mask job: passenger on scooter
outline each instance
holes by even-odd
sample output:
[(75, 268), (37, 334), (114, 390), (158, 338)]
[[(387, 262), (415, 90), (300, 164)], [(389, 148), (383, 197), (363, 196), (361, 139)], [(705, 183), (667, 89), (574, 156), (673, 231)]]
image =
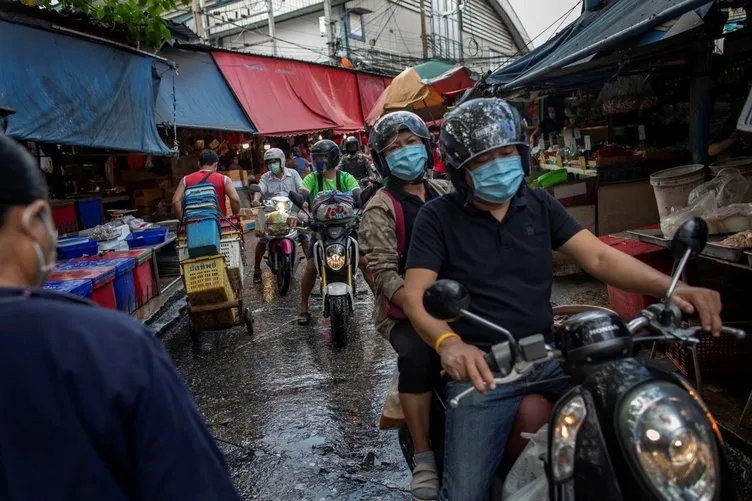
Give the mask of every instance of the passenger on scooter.
[[(543, 190), (530, 189), (522, 182), (530, 162), (525, 123), (516, 109), (500, 99), (475, 99), (462, 104), (446, 115), (440, 138), (445, 163), (456, 192), (426, 204), (415, 221), (406, 268), (406, 312), (421, 337), (440, 354), (442, 367), (453, 380), (444, 391), (450, 400), (472, 384), (484, 395), (475, 394), (457, 408), (446, 408), (445, 455), (440, 501), (486, 501), (493, 476), (499, 464), (521, 400), (526, 393), (559, 394), (568, 387), (558, 363), (543, 364), (521, 385), (495, 387), (494, 376), (483, 358), (485, 348), (505, 340), (493, 330), (482, 329), (462, 319), (449, 323), (432, 318), (423, 308), (423, 291), (437, 279), (454, 279), (468, 288), (472, 301), (471, 311), (512, 332), (518, 338), (538, 333), (550, 334), (553, 319), (550, 301), (552, 282), (552, 249), (557, 249), (587, 272), (606, 283), (623, 290), (660, 297), (667, 291), (671, 278), (605, 244), (575, 221), (556, 199)], [(721, 303), (719, 293), (681, 284), (675, 294), (677, 305), (688, 313), (697, 312), (705, 329), (719, 335)]]
[(340, 161), (339, 168), (340, 171), (349, 173), (359, 181), (373, 177), (373, 168), (367, 156), (360, 152), (360, 142), (356, 136), (348, 136), (344, 142), (344, 153)]
[[(340, 148), (332, 140), (321, 140), (314, 144), (311, 151), (314, 167), (314, 171), (307, 175), (303, 181), (300, 191), (308, 201), (308, 206), (312, 206), (314, 201), (320, 192), (327, 191), (337, 191), (351, 194), (357, 201), (361, 190), (357, 179), (347, 172), (343, 172), (338, 169), (341, 155)], [(298, 319), (298, 325), (308, 325), (312, 319), (308, 310), (309, 299), (316, 280), (316, 269), (312, 258), (313, 240), (309, 246), (307, 263), (301, 281), (301, 300)], [(361, 257), (359, 266), (368, 285), (373, 291), (372, 280), (366, 266), (365, 258)]]
[(439, 476), (429, 438), (429, 425), (431, 405), (431, 393), (441, 370), (438, 356), (420, 337), (402, 311), (405, 305), (404, 272), (406, 252), (410, 245), (410, 232), (418, 212), (425, 203), (446, 193), (449, 182), (429, 180), (426, 175), (433, 162), (430, 134), (424, 122), (415, 114), (405, 111), (398, 111), (386, 115), (378, 120), (374, 126), (369, 140), (375, 165), (385, 181), (384, 188), (375, 193), (368, 203), (361, 222), (359, 241), (361, 249), (368, 259), (368, 268), (373, 275), (375, 288), (374, 321), (378, 332), (391, 342), (398, 356), (400, 403), (414, 444), (416, 464), (411, 485), (412, 500), (431, 501), (437, 498), (439, 487)]
[[(284, 167), (285, 159), (283, 151), (277, 148), (271, 148), (264, 153), (264, 162), (269, 170), (261, 178), (259, 182), (260, 192), (255, 193), (252, 204), (255, 208), (260, 206), (263, 200), (269, 200), (276, 196), (287, 196), (290, 191), (298, 192), (301, 188), (302, 181), (297, 171)], [(255, 284), (261, 283), (261, 264), (269, 239), (268, 237), (260, 237), (255, 248), (255, 263), (253, 280)], [(307, 255), (310, 241), (309, 235), (299, 232), (298, 239), (305, 255)]]
[(0, 499), (73, 501), (204, 500), (239, 501), (224, 459), (171, 358), (149, 328), (120, 312), (101, 308), (84, 299), (40, 288), (55, 265), (57, 232), (48, 200), (47, 186), (36, 159), (21, 145), (0, 133), (0, 168), (4, 174), (0, 194), (0, 347), (0, 393), (4, 402), (0, 420), (0, 463), (3, 471)]

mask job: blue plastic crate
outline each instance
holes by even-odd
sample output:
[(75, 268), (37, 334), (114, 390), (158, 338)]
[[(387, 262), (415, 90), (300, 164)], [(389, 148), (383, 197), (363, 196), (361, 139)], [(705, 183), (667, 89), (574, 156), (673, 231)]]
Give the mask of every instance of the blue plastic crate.
[(129, 248), (135, 248), (156, 245), (165, 241), (168, 230), (167, 228), (157, 228), (153, 229), (150, 229), (133, 232), (125, 238)]
[(57, 242), (57, 253), (60, 259), (70, 259), (90, 255), (96, 255), (98, 252), (98, 242), (87, 237), (74, 237), (70, 238), (59, 239)]
[(68, 270), (86, 268), (93, 268), (102, 267), (113, 268), (115, 272), (115, 279), (113, 283), (115, 292), (118, 309), (127, 313), (131, 313), (135, 311), (137, 307), (137, 302), (133, 271), (135, 264), (135, 259), (129, 258), (113, 258), (115, 259), (88, 261), (89, 260), (73, 261), (67, 261), (58, 264), (57, 269)]
[(221, 236), (219, 218), (208, 218), (199, 220), (191, 220), (186, 223), (186, 240), (189, 256), (192, 258), (215, 255), (220, 253), (220, 244)]
[(63, 271), (90, 268), (98, 268), (102, 271), (100, 275), (92, 279), (93, 281), (94, 288), (112, 279), (116, 278), (116, 267), (102, 264), (103, 265), (96, 266), (93, 261), (88, 265), (74, 265), (79, 261), (63, 261), (56, 264), (55, 271)]
[(85, 298), (90, 298), (93, 291), (93, 282), (90, 280), (71, 280), (69, 281), (52, 281), (44, 283), (44, 288)]
[(79, 225), (82, 230), (94, 227), (105, 223), (105, 219), (103, 203), (101, 198), (93, 198), (89, 199), (85, 199), (76, 201)]

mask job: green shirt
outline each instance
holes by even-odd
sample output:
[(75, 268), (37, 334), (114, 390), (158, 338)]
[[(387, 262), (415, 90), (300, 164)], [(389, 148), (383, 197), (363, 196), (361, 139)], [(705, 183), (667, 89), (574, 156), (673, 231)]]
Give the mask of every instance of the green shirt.
[[(319, 195), (319, 183), (317, 177), (323, 175), (317, 172), (312, 172), (305, 177), (300, 188), (310, 193), (309, 200), (311, 203)], [(338, 171), (336, 175), (340, 176), (341, 192), (350, 192), (361, 187), (354, 176), (344, 171)], [(323, 179), (323, 191), (336, 191), (337, 187), (336, 178), (330, 180), (325, 177)]]

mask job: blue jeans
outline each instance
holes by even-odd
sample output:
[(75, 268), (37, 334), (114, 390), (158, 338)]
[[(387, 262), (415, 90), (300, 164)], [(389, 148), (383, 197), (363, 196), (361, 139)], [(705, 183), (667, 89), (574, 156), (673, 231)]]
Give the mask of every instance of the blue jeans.
[[(558, 397), (570, 387), (569, 379), (558, 379), (549, 383), (531, 385), (530, 383), (563, 377), (564, 373), (557, 362), (547, 362), (534, 372), (514, 383), (500, 386), (484, 395), (475, 392), (463, 398), (456, 409), (447, 404), (443, 479), (439, 501), (488, 501), (492, 479), (499, 465), (522, 398), (525, 394), (538, 393), (549, 397)], [(469, 387), (470, 383), (450, 382), (445, 390), (447, 402)]]

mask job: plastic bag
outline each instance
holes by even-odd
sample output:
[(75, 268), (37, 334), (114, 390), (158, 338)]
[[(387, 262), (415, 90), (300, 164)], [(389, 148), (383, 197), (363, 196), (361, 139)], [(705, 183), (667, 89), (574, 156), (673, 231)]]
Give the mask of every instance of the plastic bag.
[(404, 424), (404, 415), (399, 398), (398, 384), (399, 378), (399, 372), (396, 372), (391, 381), (389, 391), (385, 400), (379, 427), (383, 430), (398, 428)]
[[(667, 238), (672, 238), (675, 232), (683, 222), (692, 217), (700, 217), (706, 219), (710, 217), (720, 209), (743, 201), (749, 186), (747, 179), (736, 169), (722, 169), (715, 178), (693, 189), (688, 196), (688, 207), (673, 208), (670, 214), (662, 218), (660, 222), (663, 235)], [(718, 233), (711, 224), (710, 234)]]
[(525, 433), (520, 436), (530, 440), (506, 477), (503, 489), (503, 500), (530, 501), (545, 499), (548, 488), (548, 484), (543, 461), (547, 453), (548, 435), (548, 423), (533, 434)]

